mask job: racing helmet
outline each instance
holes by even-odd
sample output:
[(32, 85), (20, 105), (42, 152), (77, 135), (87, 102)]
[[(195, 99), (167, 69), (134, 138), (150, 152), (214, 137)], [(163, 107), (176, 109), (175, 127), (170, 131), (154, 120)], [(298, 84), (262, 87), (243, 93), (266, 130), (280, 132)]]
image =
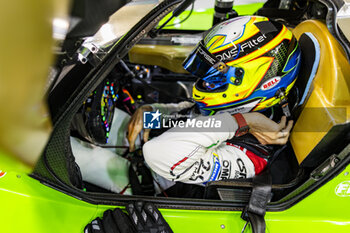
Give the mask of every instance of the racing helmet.
[(183, 63), (185, 69), (199, 78), (193, 86), (193, 97), (203, 115), (212, 115), (217, 113), (228, 112), (232, 114), (254, 111), (262, 111), (280, 103), (284, 100), (295, 83), (300, 66), (300, 50), (297, 40), (289, 29), (281, 23), (270, 20), (266, 17), (254, 16), (242, 16), (225, 21), (210, 29), (205, 37), (200, 41), (196, 47)]

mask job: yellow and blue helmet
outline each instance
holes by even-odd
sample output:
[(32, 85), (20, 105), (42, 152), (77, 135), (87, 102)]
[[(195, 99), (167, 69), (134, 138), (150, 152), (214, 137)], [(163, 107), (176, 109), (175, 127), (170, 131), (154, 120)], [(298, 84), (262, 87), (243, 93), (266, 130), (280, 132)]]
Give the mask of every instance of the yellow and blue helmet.
[[(300, 66), (300, 49), (296, 39), (288, 28), (279, 22), (271, 21), (267, 17), (251, 16), (243, 16), (225, 21), (212, 28), (205, 37), (196, 47), (183, 63), (185, 69), (199, 78), (193, 86), (193, 97), (203, 115), (211, 115), (222, 112), (241, 113), (252, 111), (261, 111), (280, 103), (294, 85)], [(281, 91), (285, 94), (280, 96)]]

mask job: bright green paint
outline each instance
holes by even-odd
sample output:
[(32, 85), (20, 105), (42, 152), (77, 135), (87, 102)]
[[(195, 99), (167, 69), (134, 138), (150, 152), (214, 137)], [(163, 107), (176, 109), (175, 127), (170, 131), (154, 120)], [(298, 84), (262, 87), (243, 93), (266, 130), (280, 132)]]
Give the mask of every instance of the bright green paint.
[[(104, 210), (115, 207), (102, 205), (98, 206), (89, 204), (64, 194), (44, 185), (22, 173), (8, 172), (0, 181), (0, 191), (2, 232), (11, 233), (25, 232), (30, 233), (82, 232), (85, 225), (97, 216), (101, 217)], [(350, 216), (347, 212), (350, 208), (350, 197), (339, 197), (335, 195), (335, 188), (341, 182), (350, 180), (350, 175), (345, 176), (345, 172), (350, 172), (350, 165), (346, 170), (308, 197), (286, 211), (278, 212), (271, 212), (266, 214), (267, 226), (267, 232), (279, 233), (298, 232), (312, 233), (333, 232), (341, 233), (350, 232)], [(240, 232), (245, 222), (240, 219), (240, 212), (216, 211), (201, 211), (166, 209), (161, 211), (175, 233), (192, 232), (210, 233), (215, 232)], [(221, 225), (226, 227), (222, 230)]]
[[(213, 19), (214, 11), (213, 7), (212, 9), (205, 9), (202, 11), (194, 11), (188, 19), (181, 24), (175, 25), (170, 27), (168, 26), (164, 27), (164, 29), (170, 29), (193, 30), (207, 30), (211, 28)], [(263, 3), (252, 3), (254, 4), (240, 5), (234, 6), (234, 10), (235, 9), (239, 15), (251, 15), (255, 13), (259, 9), (263, 6)], [(190, 11), (185, 11), (176, 18), (171, 20), (167, 25), (173, 24), (181, 21), (188, 16)], [(170, 14), (160, 21), (159, 25), (163, 24), (170, 16), (171, 12)]]
[[(322, 232), (329, 233), (350, 233), (350, 196), (346, 197), (340, 197), (335, 194), (335, 190), (338, 184), (344, 181), (350, 181), (350, 164), (344, 171), (336, 177), (320, 188), (315, 192), (291, 208), (283, 212), (267, 213), (266, 218), (268, 222), (267, 226), (271, 232), (279, 232), (280, 229), (287, 229), (289, 230), (283, 232), (299, 232), (318, 233)], [(347, 171), (349, 175), (345, 175)]]
[(0, 178), (0, 193), (1, 207), (0, 211), (1, 227), (1, 232), (6, 233), (19, 233), (23, 232), (30, 233), (50, 233), (83, 232), (84, 227), (96, 214), (97, 206), (89, 204), (64, 194), (46, 186), (41, 184), (36, 180), (31, 178), (23, 173), (9, 172), (2, 178)]

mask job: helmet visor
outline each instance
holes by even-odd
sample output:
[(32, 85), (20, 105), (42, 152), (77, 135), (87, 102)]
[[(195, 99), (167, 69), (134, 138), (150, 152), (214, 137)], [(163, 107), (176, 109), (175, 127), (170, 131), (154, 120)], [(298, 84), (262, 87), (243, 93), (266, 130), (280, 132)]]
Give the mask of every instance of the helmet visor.
[(208, 90), (213, 90), (218, 88), (229, 83), (230, 83), (230, 75), (234, 74), (236, 68), (228, 66), (213, 55), (203, 46), (202, 40), (183, 63), (183, 67), (188, 71), (194, 75), (202, 79), (205, 83), (204, 87)]
[(220, 63), (220, 60), (218, 59), (209, 52), (203, 45), (202, 41), (200, 41), (196, 48), (195, 48), (183, 63), (183, 67), (188, 71), (194, 75), (201, 78), (205, 77), (206, 75), (212, 67), (217, 66), (218, 63)]

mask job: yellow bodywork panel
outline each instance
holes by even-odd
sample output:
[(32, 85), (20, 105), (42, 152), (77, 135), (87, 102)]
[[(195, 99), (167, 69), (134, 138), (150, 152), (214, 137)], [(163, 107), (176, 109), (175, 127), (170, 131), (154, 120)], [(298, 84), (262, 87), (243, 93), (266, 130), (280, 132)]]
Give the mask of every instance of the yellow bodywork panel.
[(346, 58), (344, 51), (340, 45), (330, 33), (324, 23), (314, 20), (308, 20), (298, 25), (293, 32), (298, 39), (303, 32), (311, 32), (317, 39), (320, 45), (320, 63), (314, 80), (313, 89), (304, 109), (296, 123), (290, 138), (291, 142), (299, 163), (301, 163), (312, 150), (321, 140), (332, 127), (338, 124), (349, 122), (350, 116), (350, 65)]
[(187, 71), (181, 66), (186, 57), (190, 54), (194, 47), (195, 46), (185, 46), (163, 45), (135, 45), (129, 52), (129, 58), (131, 62), (140, 64), (149, 65), (156, 65), (177, 73), (187, 73)]
[[(0, 106), (1, 110), (0, 123), (0, 170), (5, 166), (18, 164), (19, 167), (26, 167), (20, 161), (32, 166), (40, 155), (49, 137), (51, 130), (51, 124), (46, 104), (45, 89), (49, 72), (49, 67), (54, 60), (52, 52), (54, 45), (52, 27), (54, 20), (68, 18), (68, 14), (70, 1), (66, 0), (61, 1), (57, 0), (52, 1), (42, 0), (31, 1), (25, 0), (10, 1), (2, 2), (0, 9), (0, 24), (1, 32), (0, 43), (2, 47), (0, 55)], [(7, 158), (9, 156), (15, 157), (15, 159)]]

